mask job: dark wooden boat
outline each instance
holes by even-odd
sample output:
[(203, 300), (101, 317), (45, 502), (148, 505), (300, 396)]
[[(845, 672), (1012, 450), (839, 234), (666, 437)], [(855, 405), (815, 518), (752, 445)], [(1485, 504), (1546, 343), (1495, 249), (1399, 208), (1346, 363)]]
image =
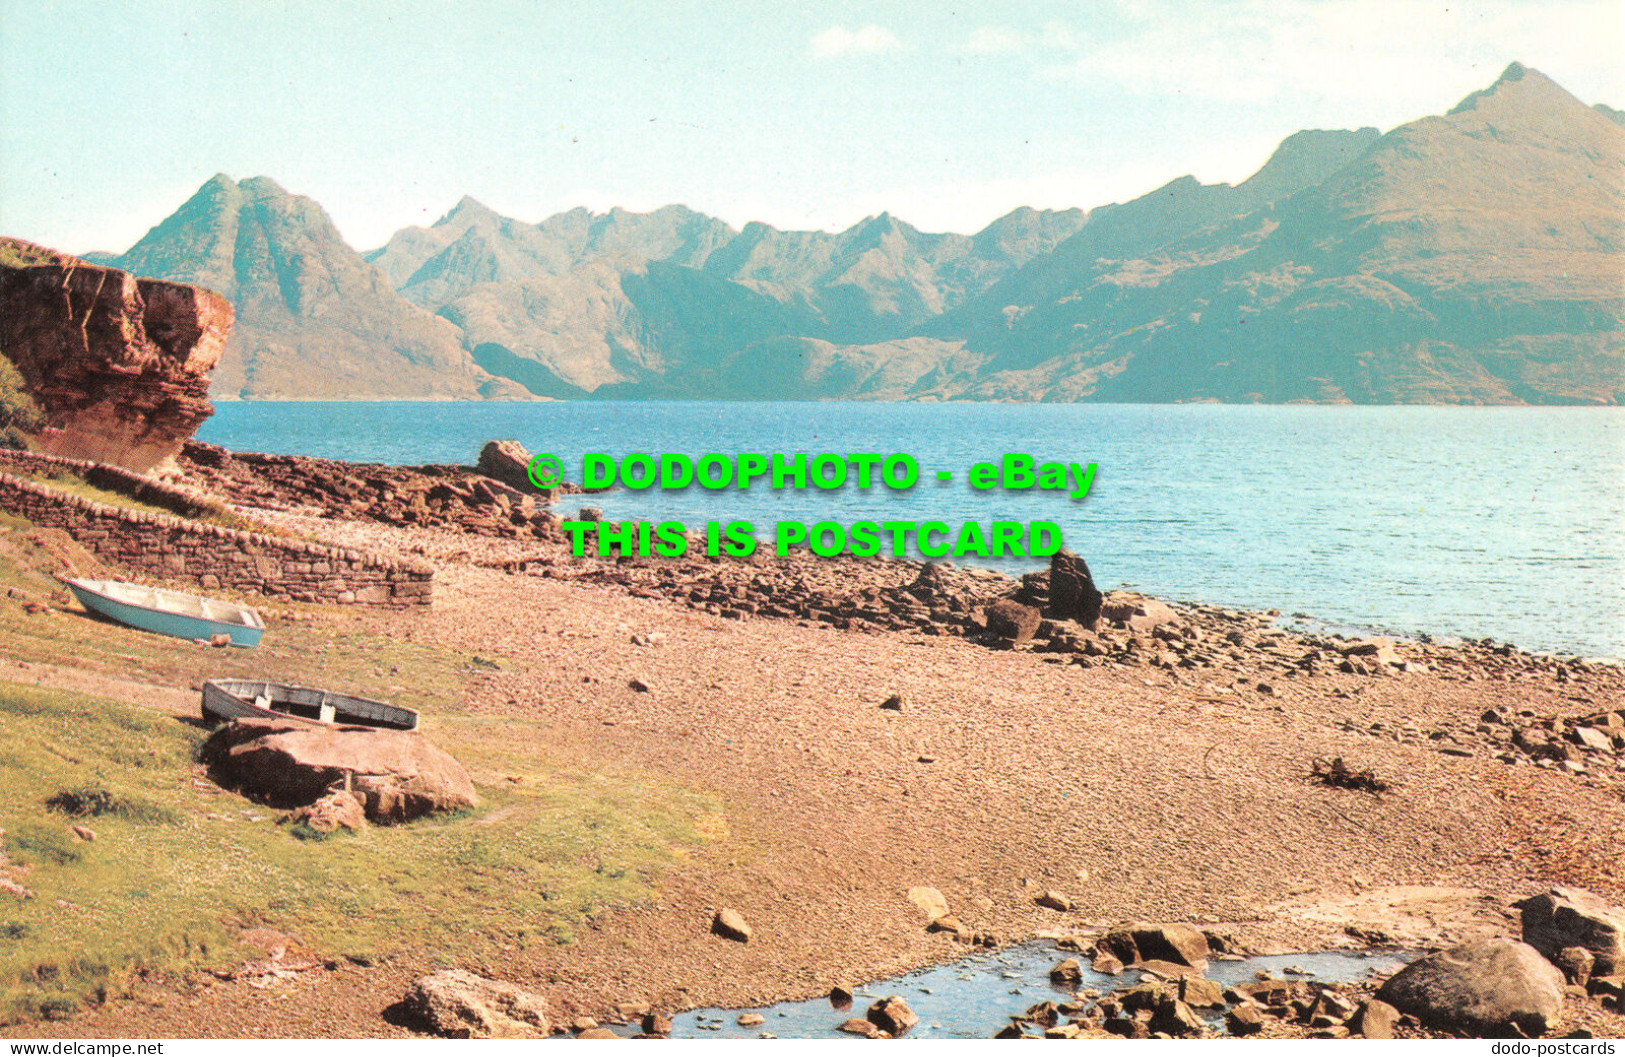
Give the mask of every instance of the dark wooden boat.
[(418, 713), (414, 710), (374, 700), (313, 688), (258, 680), (220, 679), (204, 682), (202, 692), (202, 716), (211, 724), (241, 718), (297, 719), (313, 723), (362, 726), (409, 731), (417, 728)]

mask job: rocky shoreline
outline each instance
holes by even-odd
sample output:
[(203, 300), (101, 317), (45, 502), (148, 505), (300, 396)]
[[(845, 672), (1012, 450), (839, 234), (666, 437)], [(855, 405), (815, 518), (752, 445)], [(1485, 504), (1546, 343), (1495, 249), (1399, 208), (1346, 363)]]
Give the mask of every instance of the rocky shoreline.
[[(455, 561), (512, 574), (606, 586), (638, 598), (674, 603), (729, 620), (777, 619), (856, 632), (909, 632), (966, 637), (996, 648), (1032, 651), (1045, 663), (1154, 670), (1209, 693), (1273, 697), (1283, 686), (1319, 687), (1338, 699), (1356, 702), (1369, 682), (1431, 673), (1442, 681), (1542, 684), (1557, 689), (1555, 708), (1486, 709), (1479, 715), (1429, 726), (1341, 719), (1343, 729), (1378, 739), (1427, 745), (1447, 755), (1560, 771), (1592, 785), (1625, 788), (1625, 668), (1572, 656), (1532, 654), (1490, 639), (1453, 642), (1305, 633), (1280, 624), (1279, 615), (1194, 603), (1167, 603), (1130, 592), (1099, 593), (1084, 561), (1062, 551), (1047, 569), (1015, 579), (992, 570), (907, 559), (818, 558), (801, 549), (785, 557), (574, 557), (548, 504), (581, 492), (573, 486), (522, 492), (468, 466), (389, 467), (301, 457), (233, 453), (193, 441), (183, 453), (183, 480), (262, 517), (281, 513), (303, 533), (342, 521), (353, 530), (363, 525), (454, 530), (461, 541), (449, 549), (443, 539), (408, 546), (409, 554), (442, 562)], [(362, 532), (358, 535), (373, 549), (399, 546), (399, 538)]]
[[(578, 1032), (694, 1007), (743, 1008), (952, 960), (979, 946), (1039, 935), (1069, 937), (1082, 961), (1125, 921), (1190, 921), (1215, 957), (1334, 947), (1431, 949), (1506, 935), (1507, 906), (1551, 885), (1585, 885), (1616, 904), (1625, 888), (1617, 852), (1625, 827), (1625, 675), (1617, 665), (1524, 653), (1507, 644), (1341, 637), (1282, 626), (1279, 616), (1095, 590), (1085, 562), (1068, 555), (1028, 577), (904, 560), (573, 558), (542, 501), (467, 468), (356, 467), (326, 460), (239, 455), (192, 444), (181, 461), (181, 483), (218, 495), (270, 526), (436, 566), (436, 604), (420, 613), (350, 616), (381, 634), (504, 659), (470, 678), (462, 708), (543, 736), (572, 767), (678, 775), (727, 804), (716, 850), (673, 872), (656, 904), (603, 909), (575, 946), (526, 954), (503, 947), (468, 960), (478, 976), (547, 997), (548, 1029)], [(1065, 1009), (1012, 1012), (1022, 1033), (1163, 1030), (1198, 986), (1153, 964), (1143, 980)], [(376, 1017), (428, 968), (416, 954), (395, 964), (301, 973), (300, 991), (350, 1033), (413, 1034), (422, 1024)], [(1314, 1022), (1369, 998), (1360, 988), (1329, 989), (1300, 981), (1225, 1006), (1258, 1006), (1264, 1036), (1335, 1029)], [(79, 1030), (308, 1032), (269, 1004), (247, 1021), (118, 1008), (70, 1022)], [(1603, 1033), (1623, 1026), (1602, 973), (1601, 992), (1565, 1008), (1596, 1010)], [(191, 1002), (222, 1011), (258, 997), (230, 982)], [(915, 889), (935, 885), (944, 906), (922, 923)], [(746, 943), (715, 927), (725, 909), (749, 923)], [(470, 767), (476, 786), (504, 778)]]

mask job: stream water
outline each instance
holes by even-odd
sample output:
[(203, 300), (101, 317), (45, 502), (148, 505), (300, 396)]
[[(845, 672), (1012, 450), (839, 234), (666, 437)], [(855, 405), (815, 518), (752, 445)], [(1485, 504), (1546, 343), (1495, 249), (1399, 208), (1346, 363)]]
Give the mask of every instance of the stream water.
[[(987, 1039), (1035, 1003), (1072, 997), (1074, 988), (1051, 985), (1049, 972), (1060, 959), (1077, 956), (1058, 949), (1051, 940), (1033, 942), (970, 955), (956, 961), (856, 987), (850, 1009), (836, 1009), (826, 997), (743, 1009), (698, 1009), (674, 1015), (671, 1038), (859, 1038), (836, 1030), (847, 1017), (862, 1017), (870, 1004), (888, 995), (901, 995), (918, 1016), (920, 1024), (908, 1033), (908, 1038)], [(1226, 986), (1252, 980), (1262, 970), (1277, 978), (1344, 983), (1391, 975), (1414, 955), (1391, 951), (1309, 953), (1251, 957), (1233, 961), (1210, 961), (1205, 976)], [(1094, 989), (1103, 993), (1136, 983), (1140, 974), (1132, 970), (1114, 977), (1085, 970), (1076, 990)], [(764, 1024), (740, 1028), (736, 1019), (750, 1011), (764, 1016)], [(1222, 1027), (1222, 1017), (1213, 1016), (1211, 1023)], [(619, 1029), (630, 1036), (636, 1028)]]

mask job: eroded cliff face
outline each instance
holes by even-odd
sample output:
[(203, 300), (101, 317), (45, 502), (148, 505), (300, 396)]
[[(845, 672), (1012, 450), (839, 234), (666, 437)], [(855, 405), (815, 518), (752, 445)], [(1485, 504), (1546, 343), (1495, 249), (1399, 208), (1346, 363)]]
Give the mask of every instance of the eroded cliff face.
[(171, 459), (214, 409), (208, 398), (210, 375), (224, 348), (235, 314), (225, 297), (194, 286), (135, 277), (121, 270), (97, 266), (12, 239), (0, 239), (0, 352), (13, 361), (46, 417), (37, 445), (48, 453), (113, 463), (146, 473)]

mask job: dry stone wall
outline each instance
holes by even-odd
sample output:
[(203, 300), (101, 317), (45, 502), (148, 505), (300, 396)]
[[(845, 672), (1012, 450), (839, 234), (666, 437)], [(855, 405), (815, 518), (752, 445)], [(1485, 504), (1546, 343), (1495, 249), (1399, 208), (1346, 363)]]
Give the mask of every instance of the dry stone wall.
[[(417, 561), (398, 561), (362, 552), (206, 524), (167, 514), (136, 511), (70, 495), (0, 469), (0, 509), (42, 526), (60, 528), (103, 560), (160, 577), (193, 580), (206, 590), (225, 588), (295, 601), (395, 606), (426, 605), (432, 601), (433, 567)], [(60, 467), (84, 474), (100, 464), (6, 451), (0, 455), (0, 466), (37, 471)], [(174, 502), (197, 502), (197, 496), (121, 470), (133, 489), (154, 489), (140, 498), (149, 503), (167, 493)], [(97, 485), (112, 488), (114, 479), (105, 476)]]

